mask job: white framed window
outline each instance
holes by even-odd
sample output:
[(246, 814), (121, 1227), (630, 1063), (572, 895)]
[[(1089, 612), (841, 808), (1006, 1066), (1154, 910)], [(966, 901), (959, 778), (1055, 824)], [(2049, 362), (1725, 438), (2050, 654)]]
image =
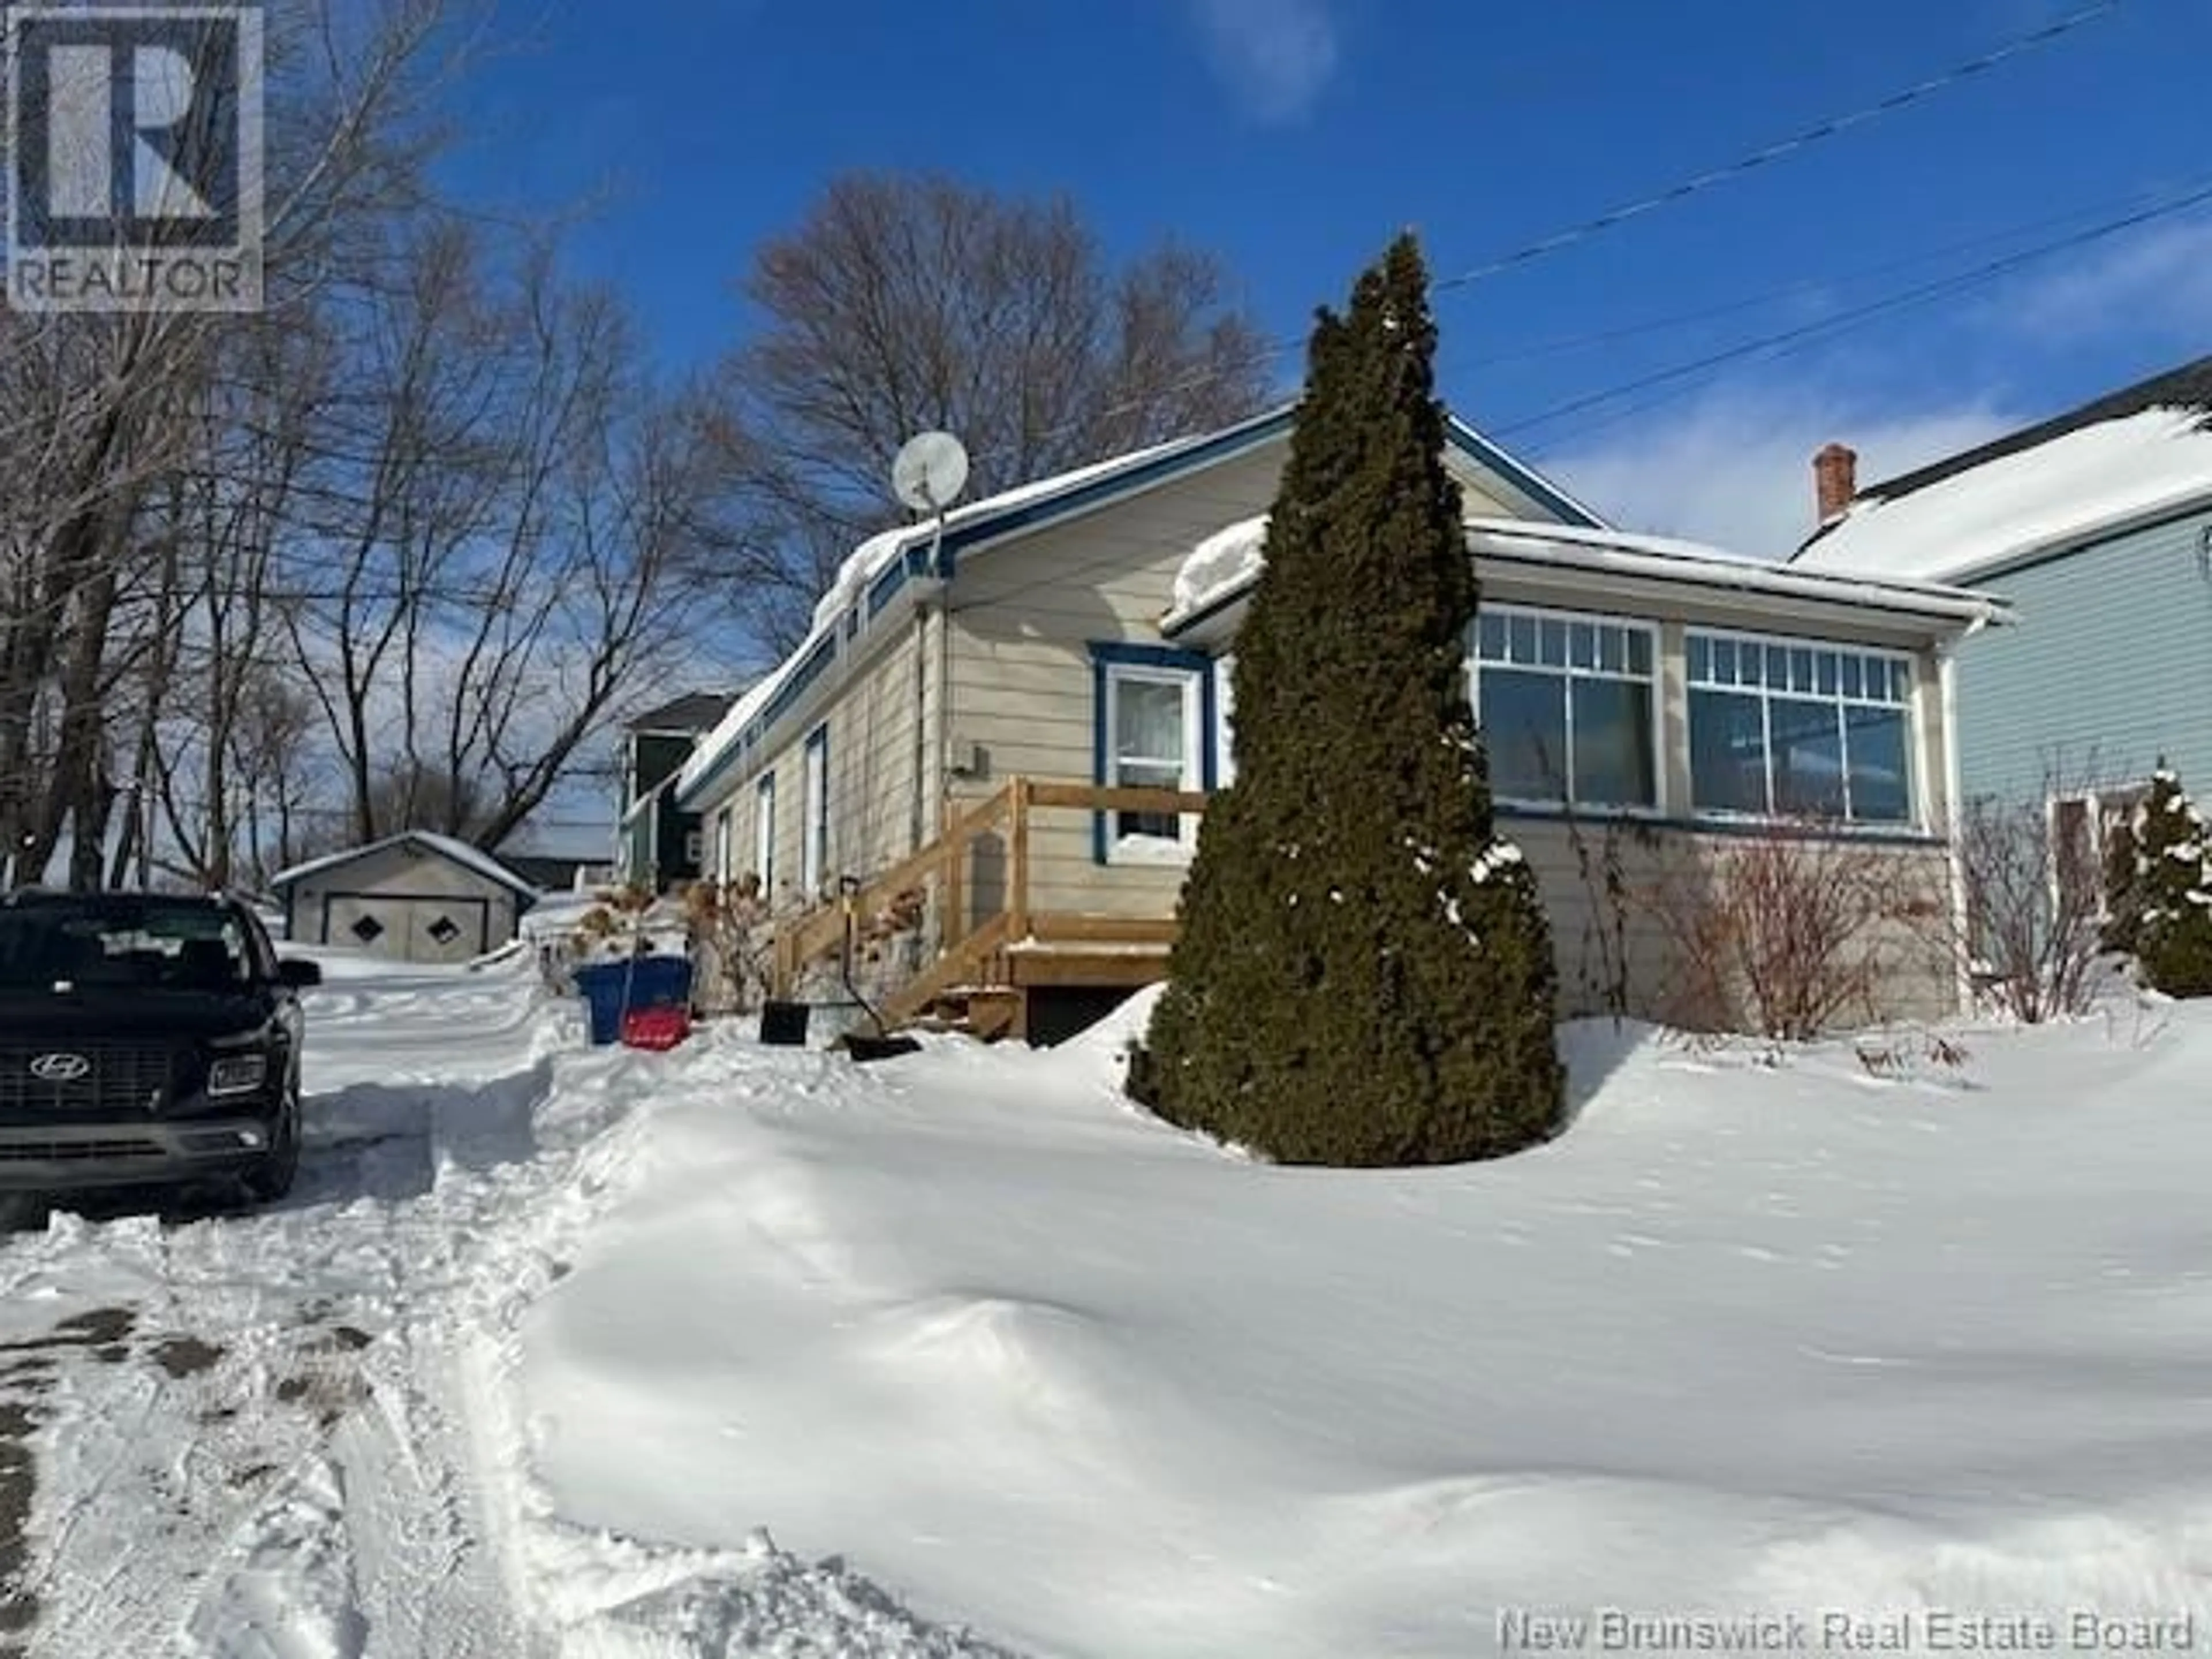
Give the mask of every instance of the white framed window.
[(2111, 920), (2105, 873), (2117, 837), (2131, 833), (2135, 811), (2149, 795), (2152, 784), (2146, 780), (2081, 790), (2051, 798), (2045, 807), (2050, 821), (2051, 878), (2055, 898), (2072, 882), (2082, 883), (2082, 890), (2094, 895), (2094, 914), (2100, 922)]
[[(1112, 660), (1102, 665), (1103, 740), (1101, 781), (1111, 786), (1194, 792), (1203, 788), (1202, 673), (1206, 671)], [(1104, 814), (1106, 853), (1112, 862), (1186, 858), (1196, 844), (1197, 815), (1117, 811)]]
[(718, 882), (726, 884), (732, 879), (734, 872), (732, 868), (733, 849), (732, 844), (734, 805), (726, 805), (720, 810), (715, 817), (715, 846), (714, 876)]
[(1216, 787), (1225, 788), (1235, 781), (1236, 771), (1233, 732), (1235, 656), (1231, 653), (1218, 658), (1212, 666), (1215, 716)]
[(754, 870), (759, 879), (762, 900), (771, 900), (774, 892), (775, 834), (775, 781), (773, 771), (764, 774), (756, 785)]
[(1906, 653), (1795, 638), (1693, 629), (1686, 638), (1692, 808), (1702, 816), (1765, 817), (1808, 817), (1858, 824), (1905, 826), (1915, 822), (1912, 660)]
[(1602, 616), (1507, 605), (1485, 605), (1472, 630), (1470, 697), (1485, 743), (1493, 798), (1509, 803), (1654, 811), (1660, 806), (1656, 671), (1659, 637), (1654, 624)]
[(703, 833), (696, 829), (685, 832), (683, 842), (683, 860), (688, 868), (696, 871), (701, 868), (703, 852)]
[(802, 797), (803, 823), (800, 884), (809, 898), (818, 896), (827, 872), (830, 816), (829, 733), (826, 722), (807, 735), (803, 746)]

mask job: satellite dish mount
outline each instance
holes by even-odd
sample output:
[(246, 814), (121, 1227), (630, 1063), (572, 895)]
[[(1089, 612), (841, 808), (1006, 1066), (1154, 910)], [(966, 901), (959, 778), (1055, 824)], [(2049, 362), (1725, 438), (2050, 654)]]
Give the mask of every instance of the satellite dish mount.
[(937, 526), (932, 550), (932, 566), (942, 538), (944, 514), (967, 484), (969, 458), (957, 437), (942, 430), (927, 430), (909, 439), (899, 450), (892, 465), (892, 486), (901, 501), (917, 513), (932, 515)]

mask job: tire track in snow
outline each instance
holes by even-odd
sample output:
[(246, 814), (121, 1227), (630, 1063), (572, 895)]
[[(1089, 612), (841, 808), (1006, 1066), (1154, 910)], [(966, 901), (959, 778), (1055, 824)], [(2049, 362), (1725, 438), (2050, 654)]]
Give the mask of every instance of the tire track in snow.
[[(477, 1362), (477, 1331), (506, 1328), (564, 1268), (558, 1255), (609, 1202), (610, 1145), (627, 1138), (602, 1115), (549, 1127), (540, 1123), (552, 1094), (553, 1068), (543, 1064), (481, 1087), (465, 1104), (434, 1112), (428, 1125), (434, 1179), (422, 1200), (386, 1218), (407, 1237), (396, 1252), (416, 1289), (361, 1369), (362, 1397), (301, 1479), (309, 1483), (327, 1468), (337, 1496), (325, 1525), (342, 1539), (349, 1589), (305, 1583), (272, 1589), (269, 1565), (295, 1511), (287, 1500), (270, 1503), (239, 1528), (223, 1565), (210, 1576), (194, 1616), (201, 1653), (234, 1653), (235, 1623), (259, 1601), (319, 1607), (343, 1598), (358, 1616), (362, 1646), (331, 1650), (347, 1659), (552, 1659), (558, 1649), (528, 1616), (514, 1550), (516, 1526), (484, 1437), (487, 1382)], [(539, 1146), (541, 1127), (556, 1145)]]
[[(468, 1612), (471, 1595), (504, 1610), (475, 1587), (425, 1594), (468, 1560), (474, 1515), (440, 1462), (454, 1437), (429, 1431), (426, 1402), (449, 1384), (441, 1370), (416, 1365), (408, 1332), (434, 1328), (471, 1268), (465, 1242), (494, 1228), (486, 1206), (526, 1188), (499, 1161), (532, 1150), (511, 1133), (545, 1092), (548, 1068), (534, 1065), (510, 1077), (448, 1091), (382, 1091), (428, 1100), (412, 1158), (392, 1134), (311, 1146), (301, 1198), (275, 1211), (165, 1230), (147, 1216), (100, 1224), (58, 1217), (46, 1234), (0, 1243), (18, 1310), (45, 1298), (58, 1311), (93, 1297), (114, 1306), (120, 1328), (90, 1333), (62, 1326), (33, 1341), (40, 1350), (98, 1342), (99, 1359), (57, 1365), (22, 1415), (24, 1466), (8, 1471), (4, 1434), (0, 1443), (0, 1525), (21, 1553), (10, 1608), (46, 1659), (191, 1652), (227, 1656), (525, 1654), (527, 1647), (495, 1618)], [(480, 1103), (511, 1137), (506, 1149), (476, 1147), (457, 1180), (444, 1183), (428, 1119)], [(409, 1395), (414, 1404), (404, 1431), (363, 1411), (374, 1379)], [(26, 1525), (6, 1526), (7, 1492), (27, 1498)], [(417, 1640), (392, 1646), (412, 1620)]]

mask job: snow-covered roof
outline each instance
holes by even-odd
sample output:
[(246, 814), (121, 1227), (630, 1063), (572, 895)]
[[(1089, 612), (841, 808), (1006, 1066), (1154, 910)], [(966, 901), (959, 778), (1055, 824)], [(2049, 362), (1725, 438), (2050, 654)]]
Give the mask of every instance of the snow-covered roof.
[(735, 693), (718, 691), (696, 691), (683, 695), (633, 716), (624, 722), (624, 730), (635, 733), (690, 735), (710, 728), (734, 700)]
[(734, 702), (712, 731), (699, 740), (677, 775), (677, 799), (680, 802), (685, 793), (696, 786), (741, 739), (745, 729), (817, 643), (824, 630), (817, 629), (800, 647)]
[(1973, 590), (1924, 580), (1862, 575), (1808, 569), (1680, 539), (1504, 520), (1471, 519), (1467, 523), (1474, 550), (1491, 556), (1534, 559), (1555, 567), (1686, 582), (1740, 592), (1852, 605), (1960, 623), (2008, 621), (2010, 613), (2002, 600)]
[(1921, 483), (1908, 480), (1870, 489), (1797, 554), (1790, 568), (1882, 577), (1955, 581), (1972, 580), (2012, 562), (2082, 542), (2118, 526), (2185, 510), (2212, 497), (2212, 434), (2203, 407), (2154, 407), (2065, 430), (2024, 447), (2013, 447)]
[(910, 550), (929, 545), (939, 534), (976, 527), (1012, 511), (1036, 506), (1192, 450), (1279, 422), (1285, 412), (1279, 409), (1220, 431), (1175, 440), (1037, 480), (962, 506), (936, 520), (897, 527), (866, 538), (843, 561), (832, 584), (816, 604), (808, 635), (787, 658), (733, 703), (709, 732), (700, 740), (678, 775), (677, 794), (679, 802), (720, 764), (768, 705), (824, 643), (833, 640), (841, 618), (864, 597), (876, 580)]
[(1202, 540), (1183, 561), (1175, 580), (1170, 609), (1162, 625), (1169, 631), (1183, 621), (1218, 605), (1228, 595), (1251, 585), (1264, 565), (1263, 548), (1269, 515), (1262, 514), (1233, 523)]
[[(825, 653), (838, 649), (841, 622), (874, 592), (878, 580), (909, 555), (931, 544), (941, 532), (946, 549), (977, 544), (1036, 525), (1042, 508), (1076, 512), (1100, 503), (1101, 488), (1125, 479), (1133, 489), (1173, 474), (1179, 457), (1197, 466), (1288, 429), (1296, 405), (1285, 405), (1218, 430), (1165, 442), (1016, 487), (951, 511), (942, 520), (900, 526), (868, 538), (848, 556), (814, 609), (809, 634), (793, 652), (736, 702), (696, 747), (678, 775), (676, 799), (684, 802), (723, 768), (745, 737), (801, 675), (822, 672)], [(1540, 509), (1596, 526), (1598, 515), (1456, 417), (1447, 418), (1449, 442)]]
[[(1960, 623), (2004, 620), (2004, 605), (1988, 595), (1929, 582), (1861, 576), (1784, 564), (1682, 540), (1522, 520), (1477, 517), (1465, 520), (1471, 550), (1474, 554), (1602, 574), (1689, 582), (1735, 591), (1856, 605)], [(1207, 614), (1219, 611), (1248, 592), (1262, 571), (1265, 517), (1234, 523), (1197, 544), (1178, 571), (1172, 606), (1159, 626), (1171, 635)]]
[(270, 881), (271, 887), (281, 890), (308, 878), (404, 844), (409, 844), (461, 866), (522, 896), (536, 899), (540, 890), (489, 854), (454, 837), (430, 831), (408, 830), (361, 846), (302, 862), (278, 873)]
[[(949, 532), (1111, 477), (1203, 443), (1219, 434), (1209, 434), (1170, 441), (1034, 481), (955, 508), (944, 515), (942, 528)], [(815, 629), (826, 629), (865, 592), (871, 582), (905, 550), (927, 544), (935, 537), (940, 526), (933, 520), (894, 528), (866, 539), (842, 564), (836, 578), (817, 603), (812, 618)], [(1273, 418), (1271, 415), (1247, 425)]]

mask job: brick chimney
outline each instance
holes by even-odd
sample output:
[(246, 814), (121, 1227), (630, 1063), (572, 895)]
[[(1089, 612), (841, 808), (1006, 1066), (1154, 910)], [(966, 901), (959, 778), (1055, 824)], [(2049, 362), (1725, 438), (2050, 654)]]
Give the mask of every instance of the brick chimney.
[(1848, 508), (1856, 491), (1856, 453), (1841, 443), (1831, 442), (1818, 452), (1813, 461), (1815, 481), (1818, 523), (1824, 527), (1842, 516)]

